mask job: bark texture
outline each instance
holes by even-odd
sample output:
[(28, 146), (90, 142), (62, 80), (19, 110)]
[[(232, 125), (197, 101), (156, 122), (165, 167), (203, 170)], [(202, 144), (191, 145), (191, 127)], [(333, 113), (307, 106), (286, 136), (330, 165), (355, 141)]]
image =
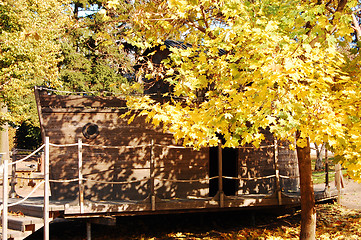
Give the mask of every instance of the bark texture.
[[(311, 240), (315, 239), (316, 229), (316, 217), (315, 202), (313, 185), (312, 176), (312, 170), (310, 152), (310, 145), (307, 139), (307, 146), (302, 148), (297, 145), (297, 154), (299, 167), (300, 181), (301, 205), (301, 228), (300, 239), (305, 240)], [(299, 132), (297, 135), (299, 136)]]

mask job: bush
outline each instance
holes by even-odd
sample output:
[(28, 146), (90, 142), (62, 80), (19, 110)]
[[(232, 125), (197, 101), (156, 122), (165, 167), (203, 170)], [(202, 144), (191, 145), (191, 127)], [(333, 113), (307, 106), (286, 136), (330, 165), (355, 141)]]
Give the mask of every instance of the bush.
[(15, 136), (15, 147), (19, 149), (28, 149), (32, 150), (36, 149), (41, 146), (42, 142), (41, 137), (41, 131), (39, 127), (33, 125), (32, 123), (28, 122), (24, 122), (17, 128)]

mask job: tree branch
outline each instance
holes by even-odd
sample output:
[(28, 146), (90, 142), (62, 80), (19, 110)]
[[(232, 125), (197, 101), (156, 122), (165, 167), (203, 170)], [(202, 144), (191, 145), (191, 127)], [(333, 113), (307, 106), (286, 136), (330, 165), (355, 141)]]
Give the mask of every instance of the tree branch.
[(188, 24), (193, 27), (194, 27), (200, 31), (208, 35), (211, 39), (215, 39), (215, 37), (212, 32), (208, 32), (207, 29), (199, 25), (198, 25), (191, 21), (188, 21)]
[(205, 25), (207, 29), (209, 28), (209, 24), (208, 24), (206, 16), (204, 9), (205, 8), (201, 5), (200, 7), (204, 21)]
[(361, 39), (361, 28), (359, 23), (354, 14), (352, 14), (352, 21), (353, 25), (352, 27), (355, 31), (356, 33), (357, 41), (360, 41)]
[(337, 7), (336, 12), (342, 12), (347, 3), (347, 0), (340, 0)]

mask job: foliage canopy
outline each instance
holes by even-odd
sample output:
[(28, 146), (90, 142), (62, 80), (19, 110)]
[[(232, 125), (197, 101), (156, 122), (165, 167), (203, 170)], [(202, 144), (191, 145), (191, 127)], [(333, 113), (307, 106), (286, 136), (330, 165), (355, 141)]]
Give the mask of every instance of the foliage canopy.
[[(143, 5), (137, 1), (129, 5), (115, 1), (108, 1), (109, 12), (123, 11), (125, 5), (131, 9), (131, 27), (127, 33), (129, 41), (141, 47), (162, 46), (165, 40), (171, 38), (181, 41), (191, 46), (185, 49), (172, 48), (170, 59), (163, 61), (165, 79), (172, 87), (172, 101), (161, 103), (146, 97), (140, 99), (130, 98), (128, 102), (146, 110), (141, 113), (147, 115), (148, 120), (157, 125), (161, 124), (165, 130), (175, 133), (175, 137), (188, 145), (197, 147), (218, 145), (220, 135), (226, 140), (225, 147), (235, 147), (248, 143), (258, 146), (264, 137), (259, 130), (268, 128), (279, 138), (294, 141), (295, 132), (299, 131), (302, 135), (297, 145), (304, 146), (306, 137), (317, 143), (327, 142), (329, 147), (338, 155), (342, 157), (351, 174), (359, 178), (361, 141), (360, 134), (360, 85), (359, 56), (354, 32), (353, 17), (357, 18), (357, 1), (304, 1), (300, 0), (282, 1), (269, 0), (265, 1), (212, 1), (206, 0), (162, 1), (149, 1)], [(153, 71), (153, 75), (147, 77), (156, 79), (157, 71)]]

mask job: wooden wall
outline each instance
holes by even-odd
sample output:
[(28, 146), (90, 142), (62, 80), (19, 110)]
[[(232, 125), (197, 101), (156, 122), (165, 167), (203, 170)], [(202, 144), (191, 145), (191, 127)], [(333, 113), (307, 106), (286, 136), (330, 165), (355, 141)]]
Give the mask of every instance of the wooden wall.
[[(80, 137), (83, 143), (94, 145), (117, 146), (124, 146), (119, 148), (107, 148), (83, 147), (83, 173), (85, 178), (101, 181), (124, 181), (145, 179), (150, 176), (151, 158), (154, 163), (155, 177), (165, 179), (193, 179), (206, 178), (208, 174), (208, 150), (194, 151), (190, 149), (169, 147), (176, 145), (171, 134), (165, 133), (160, 129), (156, 129), (151, 125), (146, 123), (143, 118), (137, 118), (129, 125), (127, 119), (120, 116), (127, 111), (125, 101), (118, 98), (108, 97), (69, 96), (51, 95), (36, 90), (37, 101), (43, 137), (49, 136), (50, 142), (56, 144), (67, 144), (76, 143)], [(87, 181), (85, 185), (85, 199), (96, 200), (119, 200), (123, 199), (136, 200), (142, 200), (150, 195), (150, 180), (140, 182), (115, 185)], [(78, 177), (78, 148), (74, 147), (50, 147), (50, 179), (72, 179)], [(199, 197), (208, 196), (208, 183), (187, 183), (167, 182), (155, 180), (155, 194), (161, 198), (185, 198), (189, 196)], [(51, 183), (52, 199), (76, 199), (78, 191), (78, 182), (72, 183)], [(99, 135), (93, 139), (85, 138), (82, 132), (84, 126), (89, 123), (96, 124), (99, 130)], [(149, 143), (154, 142), (153, 151)], [(132, 146), (135, 148), (125, 147)]]
[[(136, 118), (130, 125), (127, 118), (121, 117), (127, 110), (125, 101), (119, 98), (111, 97), (101, 97), (52, 95), (36, 90), (36, 96), (43, 137), (49, 136), (51, 144), (72, 144), (77, 142), (79, 138), (86, 144), (105, 146), (121, 146), (117, 148), (83, 147), (83, 173), (85, 178), (100, 181), (113, 181), (117, 182), (142, 180), (150, 177), (151, 168), (154, 169), (155, 182), (154, 183), (155, 195), (162, 199), (196, 197), (206, 197), (215, 195), (218, 189), (217, 179), (212, 180), (210, 186), (206, 181), (189, 183), (183, 182), (173, 182), (177, 180), (202, 179), (218, 175), (218, 152), (205, 148), (200, 151), (195, 151), (189, 148), (183, 148), (175, 143), (172, 135), (152, 126), (142, 118)], [(246, 146), (238, 149), (223, 149), (224, 160), (223, 171), (224, 176), (247, 178), (263, 177), (275, 174), (275, 148), (271, 147), (256, 149)], [(151, 188), (151, 182), (147, 180), (126, 184), (107, 184), (90, 181), (85, 182), (85, 199), (96, 200), (143, 200), (149, 196)], [(69, 147), (52, 147), (50, 149), (50, 179), (73, 179), (78, 177), (78, 151), (77, 146)], [(290, 176), (289, 180), (280, 178), (280, 186), (283, 192), (297, 192), (299, 187), (297, 160), (295, 152), (288, 149), (288, 143), (280, 142), (278, 149), (278, 167), (281, 175)], [(225, 195), (263, 194), (270, 194), (274, 192), (276, 183), (274, 178), (247, 180), (235, 180), (223, 179)], [(71, 183), (51, 183), (52, 199), (76, 199), (78, 192), (78, 182)], [(82, 131), (84, 126), (89, 123), (98, 125), (99, 135), (93, 139), (85, 137)], [(265, 146), (274, 145), (274, 139), (272, 135), (265, 131), (266, 140), (260, 145)], [(173, 181), (162, 181), (166, 179)]]
[[(261, 144), (262, 148), (258, 149), (254, 149), (249, 145), (239, 149), (239, 178), (257, 178), (275, 175), (276, 171), (275, 158), (275, 147), (271, 147), (275, 144), (273, 135), (266, 131), (262, 131), (266, 138)], [(284, 141), (277, 143), (278, 158), (277, 159), (278, 163), (277, 165), (280, 175), (289, 177), (291, 178), (280, 178), (280, 187), (283, 192), (295, 192), (299, 191), (298, 166), (296, 151), (289, 149), (289, 143)], [(268, 178), (249, 180), (240, 180), (240, 183), (238, 191), (238, 195), (247, 194), (270, 194), (274, 192), (276, 188), (276, 177)]]

